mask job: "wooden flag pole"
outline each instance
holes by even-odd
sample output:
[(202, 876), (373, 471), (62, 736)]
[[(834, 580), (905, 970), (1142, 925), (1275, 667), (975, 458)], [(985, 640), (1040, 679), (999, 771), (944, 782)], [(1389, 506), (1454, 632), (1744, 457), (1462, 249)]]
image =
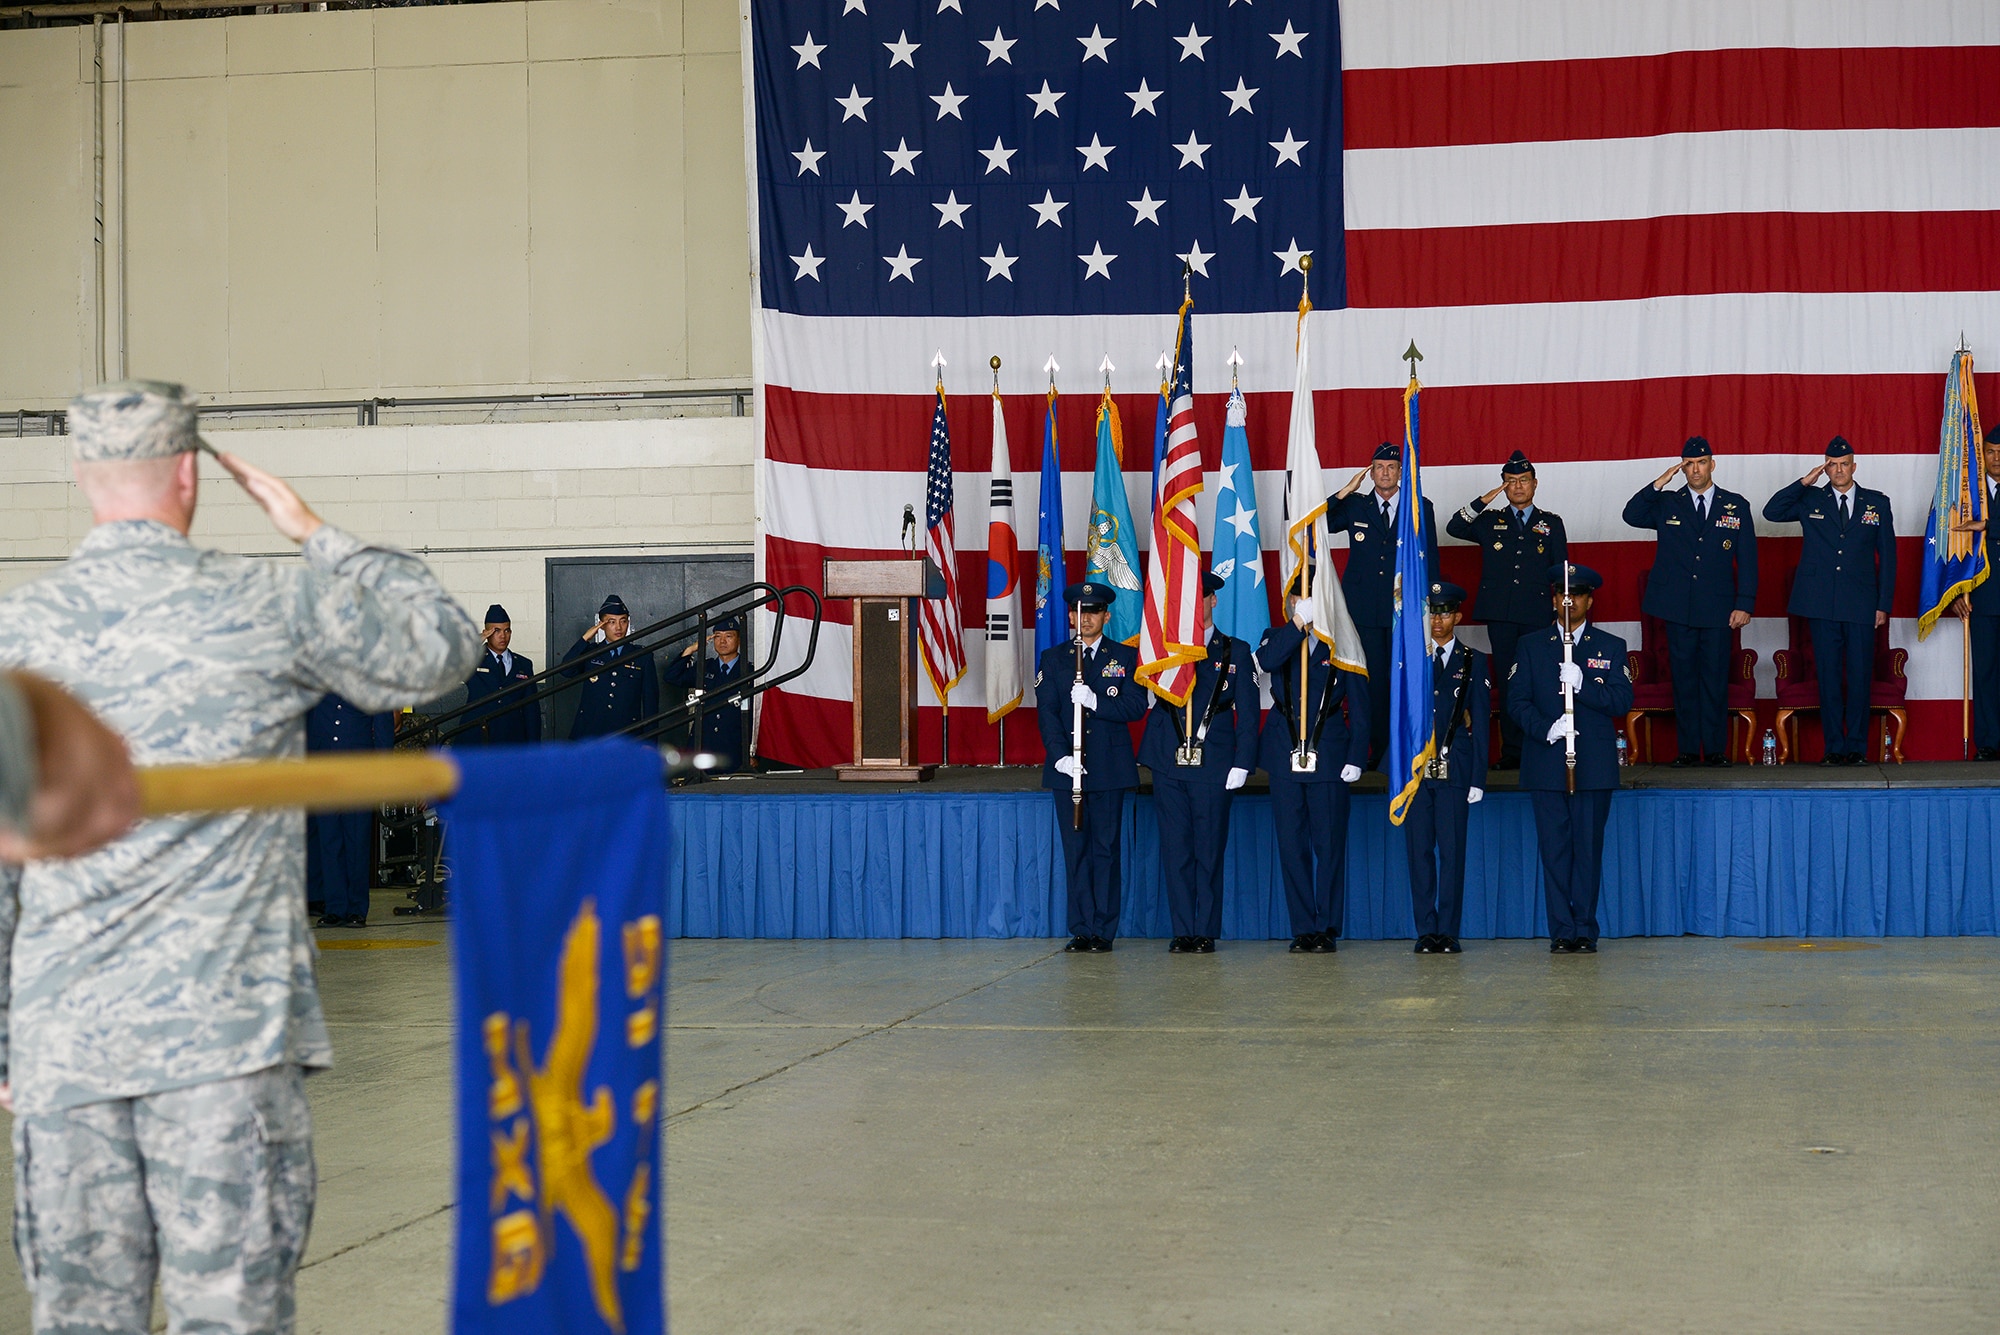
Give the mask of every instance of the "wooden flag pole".
[(1962, 759), (1971, 760), (1973, 756), (1971, 709), (1972, 673), (1972, 658), (1969, 634), (1969, 603), (1962, 597), (1966, 610), (1960, 614), (1962, 651)]
[(454, 795), (460, 783), (459, 768), (449, 756), (436, 752), (379, 752), (279, 760), (141, 768), (137, 771), (143, 815), (214, 813), (253, 808), (301, 807), (309, 811), (360, 810), (378, 806), (437, 801)]

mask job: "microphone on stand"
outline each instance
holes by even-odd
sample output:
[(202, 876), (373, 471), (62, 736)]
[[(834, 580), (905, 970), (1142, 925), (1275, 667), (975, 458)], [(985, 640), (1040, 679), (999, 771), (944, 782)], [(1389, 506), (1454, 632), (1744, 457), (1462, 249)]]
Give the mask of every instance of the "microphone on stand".
[(909, 550), (913, 559), (917, 553), (913, 538), (916, 527), (913, 504), (906, 504), (903, 509), (902, 524), (902, 540)]

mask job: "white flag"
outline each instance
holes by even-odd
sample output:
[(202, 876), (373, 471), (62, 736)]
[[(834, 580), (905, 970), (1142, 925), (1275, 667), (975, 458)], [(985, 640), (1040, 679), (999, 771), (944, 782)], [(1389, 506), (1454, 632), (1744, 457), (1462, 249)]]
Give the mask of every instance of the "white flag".
[[(1326, 515), (1328, 491), (1322, 477), (1309, 373), (1308, 324), (1309, 304), (1302, 301), (1297, 332), (1295, 377), (1288, 436), (1286, 501), (1287, 540), (1281, 557), (1286, 616), (1291, 596), (1309, 590), (1315, 609), (1314, 633), (1329, 646), (1334, 663), (1345, 669), (1366, 674), (1366, 663), (1358, 631), (1349, 614), (1340, 584), (1330, 560)], [(1308, 552), (1314, 557), (1308, 570)]]
[(985, 660), (985, 693), (988, 722), (996, 722), (1019, 705), (1023, 694), (1020, 661), (1021, 603), (1018, 578), (1019, 548), (1014, 516), (1011, 470), (1001, 400), (997, 390), (993, 395), (993, 420), (986, 611), (987, 649)]

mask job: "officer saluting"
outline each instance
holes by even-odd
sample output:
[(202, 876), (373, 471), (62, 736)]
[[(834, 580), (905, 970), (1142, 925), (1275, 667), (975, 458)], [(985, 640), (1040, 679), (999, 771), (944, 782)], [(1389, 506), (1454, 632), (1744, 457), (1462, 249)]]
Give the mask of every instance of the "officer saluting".
[[(1384, 443), (1376, 449), (1370, 467), (1357, 472), (1338, 492), (1328, 498), (1326, 523), (1330, 535), (1345, 531), (1350, 535), (1349, 555), (1340, 583), (1353, 621), (1360, 634), (1368, 673), (1375, 682), (1386, 683), (1391, 671), (1390, 636), (1395, 620), (1395, 583), (1399, 542), (1398, 515), (1400, 506), (1401, 450), (1396, 444)], [(1367, 767), (1379, 766), (1388, 741), (1388, 694), (1386, 686), (1372, 693)], [(1431, 502), (1424, 500), (1420, 520), (1428, 571), (1437, 571), (1437, 535)], [(1373, 480), (1372, 495), (1357, 492), (1364, 477)]]
[(521, 703), (531, 698), (531, 689), (514, 685), (536, 675), (532, 660), (511, 650), (511, 620), (504, 606), (496, 603), (488, 607), (482, 637), (486, 649), (466, 684), (468, 705), (495, 697), (493, 709), (470, 714), (465, 722), (472, 726), (452, 739), (454, 745), (519, 744), (541, 741), (540, 702)]
[[(1047, 753), (1042, 785), (1052, 792), (1067, 870), (1069, 952), (1110, 952), (1120, 912), (1119, 840), (1125, 795), (1137, 787), (1137, 767), (1127, 724), (1138, 720), (1146, 710), (1148, 694), (1135, 680), (1137, 649), (1105, 639), (1102, 632), (1116, 592), (1107, 584), (1087, 580), (1066, 588), (1076, 640), (1049, 648), (1041, 657), (1036, 678), (1038, 722)], [(1075, 753), (1074, 705), (1084, 706), (1080, 767)], [(1081, 774), (1081, 807), (1073, 802), (1073, 775)]]
[[(1501, 468), (1502, 484), (1468, 503), (1452, 516), (1446, 532), (1479, 548), (1481, 555), (1481, 578), (1474, 607), (1489, 633), (1491, 673), (1503, 683), (1511, 671), (1519, 638), (1549, 625), (1552, 618), (1547, 590), (1553, 573), (1567, 560), (1567, 533), (1562, 518), (1535, 505), (1538, 480), (1533, 464), (1517, 449)], [(1500, 718), (1501, 755), (1495, 768), (1512, 769), (1518, 767), (1522, 732), (1504, 708)], [(1507, 505), (1488, 509), (1504, 491)]]
[[(1602, 837), (1612, 794), (1620, 785), (1616, 746), (1618, 723), (1631, 707), (1632, 689), (1625, 641), (1587, 621), (1600, 576), (1585, 567), (1570, 565), (1566, 599), (1560, 570), (1551, 591), (1558, 626), (1521, 640), (1517, 661), (1508, 682), (1507, 705), (1523, 733), (1520, 787), (1531, 794), (1543, 867), (1552, 953), (1596, 953), (1599, 930), (1596, 915), (1602, 871)], [(1570, 782), (1566, 741), (1574, 734), (1574, 789)], [(1574, 636), (1566, 660), (1563, 626)], [(1563, 685), (1569, 686), (1574, 709), (1566, 708)]]
[[(1370, 690), (1366, 676), (1333, 666), (1328, 645), (1313, 630), (1314, 610), (1310, 599), (1290, 598), (1291, 621), (1265, 630), (1255, 657), (1269, 678), (1274, 703), (1261, 731), (1259, 763), (1269, 776), (1281, 867), (1294, 937), (1291, 952), (1329, 953), (1336, 950), (1344, 915), (1344, 859), (1350, 797), (1348, 785), (1359, 779), (1370, 748)], [(1299, 654), (1309, 654), (1304, 700), (1300, 698)]]
[(598, 621), (564, 654), (565, 675), (573, 677), (589, 673), (571, 732), (572, 741), (614, 734), (659, 712), (659, 683), (651, 652), (630, 652), (618, 643), (629, 633), (630, 613), (620, 596), (612, 593), (601, 604)]
[[(1774, 495), (1763, 510), (1767, 521), (1801, 523), (1804, 542), (1788, 608), (1789, 614), (1808, 618), (1817, 668), (1825, 749), (1821, 765), (1859, 765), (1863, 761), (1877, 628), (1886, 624), (1891, 607), (1896, 569), (1893, 517), (1888, 495), (1854, 484), (1854, 450), (1843, 437), (1835, 436), (1828, 445), (1824, 463)], [(1823, 474), (1829, 482), (1824, 488), (1815, 485)]]
[(1257, 762), (1260, 703), (1249, 645), (1213, 629), (1213, 609), (1223, 581), (1210, 572), (1203, 577), (1202, 621), (1209, 630), (1206, 659), (1198, 663), (1187, 707), (1181, 709), (1156, 699), (1148, 714), (1138, 759), (1152, 771), (1162, 868), (1174, 932), (1170, 953), (1212, 953), (1221, 929), (1224, 854), (1232, 792), (1242, 787)]
[[(1754, 511), (1747, 498), (1713, 485), (1714, 458), (1707, 439), (1695, 435), (1685, 441), (1681, 461), (1633, 496), (1623, 510), (1626, 525), (1658, 531), (1657, 551), (1644, 596), (1643, 611), (1665, 622), (1674, 694), (1679, 768), (1696, 764), (1704, 755), (1709, 766), (1728, 767), (1726, 695), (1733, 630), (1749, 625), (1758, 583)], [(1670, 491), (1664, 488), (1679, 474), (1686, 474), (1687, 487)]]
[(1485, 655), (1454, 638), (1466, 592), (1457, 584), (1438, 582), (1432, 585), (1429, 602), (1433, 662), (1433, 734), (1437, 756), (1424, 773), (1404, 818), (1405, 845), (1417, 933), (1416, 953), (1458, 953), (1469, 806), (1483, 800), (1488, 758), (1491, 690)]
[[(702, 714), (702, 733), (697, 749), (716, 755), (721, 761), (709, 773), (731, 773), (739, 770), (746, 752), (743, 736), (745, 714), (749, 707), (749, 696), (721, 702)], [(741, 622), (733, 616), (716, 621), (710, 632), (711, 655), (705, 661), (701, 688), (710, 694), (742, 679), (746, 666), (741, 660)], [(695, 687), (695, 644), (691, 644), (664, 670), (667, 684), (685, 688)]]

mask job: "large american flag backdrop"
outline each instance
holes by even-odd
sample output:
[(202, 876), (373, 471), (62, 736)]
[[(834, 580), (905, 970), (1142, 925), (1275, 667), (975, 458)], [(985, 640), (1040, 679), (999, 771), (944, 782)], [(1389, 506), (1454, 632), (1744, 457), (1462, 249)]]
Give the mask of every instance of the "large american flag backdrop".
[[(1193, 264), (1197, 412), (1210, 478), (1199, 517), (1208, 548), (1232, 347), (1239, 349), (1265, 543), (1278, 536), (1300, 254), (1311, 252), (1316, 427), (1334, 481), (1399, 432), (1406, 344), (1425, 353), (1426, 489), (1442, 516), (1491, 487), (1515, 447), (1538, 462), (1542, 504), (1565, 518), (1575, 557), (1606, 575), (1599, 616), (1634, 643), (1652, 536), (1621, 524), (1622, 503), (1699, 432), (1716, 445), (1719, 483), (1761, 503), (1813, 464), (1836, 432), (1856, 443), (1862, 482), (1890, 493), (1902, 542), (1893, 642), (1911, 648), (1912, 755), (1958, 756), (1958, 631), (1915, 641), (1916, 579), (1949, 358), (1962, 330), (1987, 367), (2000, 362), (2000, 6), (1978, 0), (1689, 0), (1669, 5), (1542, 0), (1241, 0), (752, 0), (761, 410), (759, 553), (766, 579), (819, 586), (824, 559), (895, 555), (902, 508), (923, 496), (936, 349), (947, 355), (958, 506), (980, 513), (991, 439), (988, 357), (999, 354), (1019, 512), (1036, 513), (1047, 358), (1057, 358), (1071, 579), (1080, 575), (1102, 357), (1114, 362), (1133, 514), (1147, 511), (1149, 451), (1161, 351), (1171, 347), (1184, 263)], [(760, 750), (812, 766), (845, 759), (851, 736), (847, 606), (833, 605), (813, 668), (765, 704)], [(1745, 635), (1768, 698), (1798, 530), (1766, 527), (1756, 617)], [(997, 741), (979, 698), (985, 642), (973, 634), (951, 717), (954, 760), (993, 760)], [(977, 627), (986, 556), (962, 552), (959, 585)], [(1473, 587), (1478, 553), (1446, 541), (1444, 574)], [(1032, 726), (1009, 729), (1009, 760), (1040, 759)], [(922, 755), (939, 753), (933, 706)]]

